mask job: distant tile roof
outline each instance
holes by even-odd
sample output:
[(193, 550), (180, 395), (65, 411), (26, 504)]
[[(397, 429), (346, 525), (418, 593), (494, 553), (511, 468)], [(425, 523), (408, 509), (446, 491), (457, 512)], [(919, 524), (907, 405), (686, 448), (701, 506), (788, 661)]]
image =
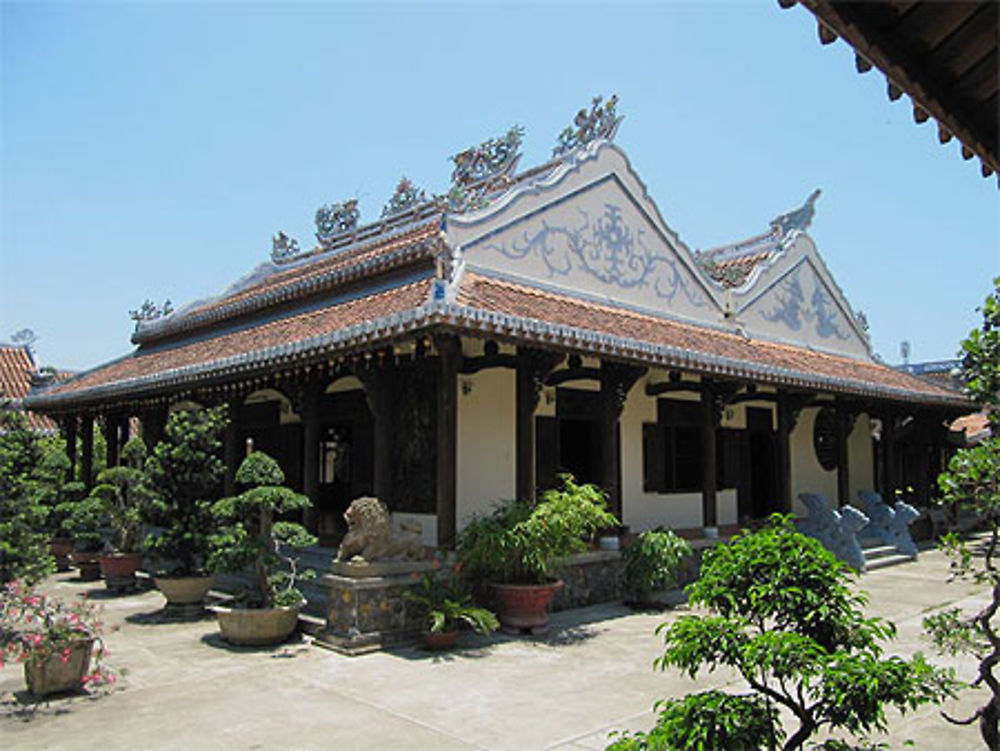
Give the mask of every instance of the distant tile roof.
[[(15, 409), (21, 409), (21, 401), (31, 389), (32, 379), (36, 372), (36, 366), (29, 348), (25, 346), (0, 344), (0, 400), (11, 400)], [(32, 412), (25, 412), (29, 427), (33, 430), (46, 433), (55, 431), (57, 427), (56, 423), (43, 415)]]

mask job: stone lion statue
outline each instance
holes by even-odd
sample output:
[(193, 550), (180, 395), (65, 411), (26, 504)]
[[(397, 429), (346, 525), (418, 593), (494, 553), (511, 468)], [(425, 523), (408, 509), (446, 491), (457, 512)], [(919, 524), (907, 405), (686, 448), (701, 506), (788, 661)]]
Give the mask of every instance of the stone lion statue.
[(417, 560), (424, 558), (424, 550), (419, 534), (412, 531), (393, 531), (389, 509), (385, 503), (374, 497), (360, 497), (351, 502), (344, 514), (348, 530), (340, 545), (336, 561)]

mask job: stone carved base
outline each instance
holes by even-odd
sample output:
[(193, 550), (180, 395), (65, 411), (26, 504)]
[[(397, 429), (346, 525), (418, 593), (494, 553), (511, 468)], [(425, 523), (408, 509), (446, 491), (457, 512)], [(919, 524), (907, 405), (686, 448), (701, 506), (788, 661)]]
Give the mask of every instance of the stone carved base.
[(921, 515), (914, 507), (902, 501), (896, 503), (894, 508), (883, 501), (879, 493), (866, 490), (858, 490), (858, 496), (870, 521), (864, 529), (864, 536), (876, 538), (885, 544), (895, 547), (899, 553), (915, 559), (918, 554), (918, 548), (910, 532), (909, 526)]
[(845, 506), (839, 511), (831, 508), (828, 500), (820, 494), (803, 493), (799, 495), (810, 515), (798, 523), (799, 531), (820, 541), (826, 549), (857, 571), (864, 572), (866, 567), (865, 557), (858, 539), (858, 532), (868, 524), (868, 517), (853, 506)]

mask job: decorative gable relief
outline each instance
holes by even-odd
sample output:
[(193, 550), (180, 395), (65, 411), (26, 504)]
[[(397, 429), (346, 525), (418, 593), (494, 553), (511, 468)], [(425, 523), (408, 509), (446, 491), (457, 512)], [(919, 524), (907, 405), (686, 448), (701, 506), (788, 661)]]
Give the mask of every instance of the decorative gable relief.
[(695, 271), (690, 253), (663, 224), (640, 183), (632, 176), (622, 155), (612, 147), (605, 146), (591, 152), (569, 170), (508, 200), (501, 200), (499, 209), (492, 216), (451, 219), (448, 223), (449, 241), (460, 243), (466, 267), (565, 293), (671, 316), (718, 325), (722, 315), (702, 276)]

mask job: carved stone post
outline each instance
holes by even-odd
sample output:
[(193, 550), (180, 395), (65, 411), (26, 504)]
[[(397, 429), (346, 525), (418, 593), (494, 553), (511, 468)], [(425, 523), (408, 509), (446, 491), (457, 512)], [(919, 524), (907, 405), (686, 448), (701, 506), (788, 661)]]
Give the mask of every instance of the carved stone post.
[(82, 443), (81, 450), (81, 458), (80, 479), (88, 490), (93, 486), (93, 428), (94, 430), (93, 417), (90, 415), (86, 415), (81, 418)]
[(600, 388), (601, 407), (600, 411), (601, 427), (601, 442), (600, 451), (602, 465), (601, 469), (602, 487), (608, 498), (609, 510), (621, 520), (622, 517), (621, 476), (621, 462), (619, 438), (619, 420), (629, 392), (641, 376), (645, 374), (647, 369), (608, 362), (602, 362)]
[(700, 433), (702, 466), (702, 517), (704, 530), (717, 533), (718, 518), (717, 509), (717, 456), (716, 437), (719, 418), (713, 381), (707, 378), (702, 380)]
[(437, 454), (436, 458), (437, 480), (437, 543), (440, 548), (453, 548), (456, 535), (456, 487), (457, 475), (456, 468), (457, 446), (457, 373), (461, 356), (460, 340), (454, 336), (442, 335), (435, 338), (435, 345), (438, 351), (439, 367), (439, 379), (436, 409), (437, 413)]
[(516, 473), (516, 491), (518, 499), (534, 501), (536, 496), (535, 453), (535, 424), (534, 415), (544, 381), (564, 357), (560, 354), (529, 348), (519, 348), (517, 353), (516, 372), (516, 424), (515, 431), (516, 451), (515, 455)]

